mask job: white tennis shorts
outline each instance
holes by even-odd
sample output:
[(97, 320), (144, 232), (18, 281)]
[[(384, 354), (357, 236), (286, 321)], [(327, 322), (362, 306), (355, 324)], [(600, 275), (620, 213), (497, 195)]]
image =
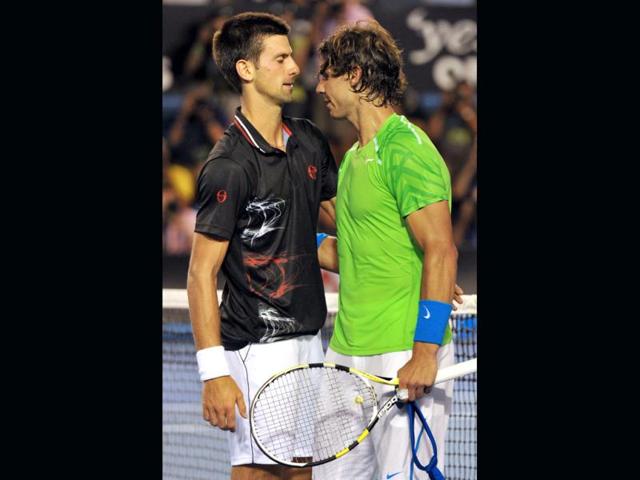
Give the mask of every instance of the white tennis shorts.
[[(317, 334), (297, 337), (292, 339), (262, 344), (250, 344), (237, 351), (224, 351), (228, 363), (231, 375), (243, 393), (248, 415), (251, 403), (259, 388), (274, 374), (293, 366), (304, 363), (316, 363), (324, 361), (324, 356), (320, 333)], [(263, 454), (251, 437), (249, 420), (244, 418), (239, 415), (236, 407), (236, 432), (227, 432), (230, 452), (231, 465), (262, 464), (276, 464)]]
[[(428, 479), (427, 473), (412, 466), (411, 444), (406, 409), (393, 408), (386, 416), (382, 417), (372, 430), (368, 438), (354, 449), (341, 458), (313, 468), (313, 480), (418, 480)], [(444, 475), (445, 435), (453, 401), (453, 380), (435, 385), (430, 392), (417, 402), (435, 438), (438, 452), (438, 467)], [(368, 356), (344, 356), (328, 348), (325, 361), (352, 367), (373, 374), (393, 378), (397, 376), (397, 371), (411, 358), (412, 350)], [(451, 342), (438, 350), (438, 368), (454, 365), (454, 346)], [(431, 444), (425, 432), (421, 434), (417, 457), (424, 466), (432, 457)], [(395, 388), (370, 382), (376, 392), (380, 406), (394, 395)], [(417, 440), (423, 427), (416, 418), (414, 432)]]

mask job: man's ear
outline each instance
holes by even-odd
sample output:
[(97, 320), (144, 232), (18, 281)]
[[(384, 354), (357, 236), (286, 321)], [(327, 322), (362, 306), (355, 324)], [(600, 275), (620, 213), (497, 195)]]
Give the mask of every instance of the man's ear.
[(349, 82), (351, 87), (353, 88), (360, 84), (362, 76), (362, 71), (361, 67), (357, 66), (353, 68), (353, 69), (349, 74)]
[(253, 80), (255, 72), (255, 68), (254, 64), (250, 61), (243, 59), (239, 59), (235, 65), (236, 71), (241, 80), (249, 82)]

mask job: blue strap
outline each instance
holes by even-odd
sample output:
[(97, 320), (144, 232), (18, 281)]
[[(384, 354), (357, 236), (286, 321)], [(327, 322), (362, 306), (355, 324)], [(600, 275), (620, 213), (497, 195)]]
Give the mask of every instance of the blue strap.
[[(417, 446), (419, 446), (422, 438), (422, 436), (425, 431), (424, 427), (422, 426), (420, 430), (420, 432), (417, 439), (415, 443), (416, 447), (416, 451), (417, 450)], [(410, 477), (412, 480), (414, 475), (413, 470), (414, 464), (413, 461), (411, 464)]]
[(323, 233), (318, 233), (316, 234), (317, 248), (319, 248), (321, 244), (328, 235), (329, 234)]
[[(413, 402), (408, 402), (406, 406), (408, 415), (410, 436), (412, 448), (412, 454), (413, 462), (419, 469), (427, 472), (430, 480), (445, 480), (444, 476), (437, 467), (437, 448), (435, 440), (425, 418), (417, 405)], [(432, 445), (433, 455), (429, 463), (425, 467), (419, 460), (417, 454), (417, 450), (419, 443), (415, 443), (414, 422), (416, 412), (428, 437)]]

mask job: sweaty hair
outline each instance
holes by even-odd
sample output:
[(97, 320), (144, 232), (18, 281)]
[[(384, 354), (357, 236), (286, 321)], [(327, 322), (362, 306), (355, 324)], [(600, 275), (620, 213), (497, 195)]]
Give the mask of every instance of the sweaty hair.
[(281, 18), (266, 13), (246, 12), (232, 17), (225, 21), (221, 29), (217, 31), (213, 37), (213, 56), (224, 77), (237, 92), (241, 93), (242, 82), (236, 71), (236, 61), (243, 59), (257, 63), (262, 50), (264, 38), (273, 35), (288, 35), (290, 28)]
[(337, 77), (354, 71), (356, 67), (360, 67), (362, 71), (361, 81), (352, 89), (356, 93), (366, 92), (364, 98), (376, 106), (385, 106), (389, 104), (399, 104), (407, 84), (403, 70), (403, 63), (400, 50), (389, 32), (378, 23), (370, 20), (343, 26), (322, 42), (318, 50), (324, 60), (320, 68), (320, 75), (328, 77)]

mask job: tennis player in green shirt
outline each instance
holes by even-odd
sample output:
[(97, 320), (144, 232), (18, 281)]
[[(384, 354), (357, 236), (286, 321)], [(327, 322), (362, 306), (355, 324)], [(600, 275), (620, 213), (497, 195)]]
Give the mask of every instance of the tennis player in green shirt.
[[(432, 386), (438, 369), (454, 363), (454, 353), (448, 321), (452, 308), (457, 267), (457, 250), (453, 241), (451, 217), (451, 180), (446, 164), (424, 131), (393, 111), (392, 105), (399, 103), (406, 85), (400, 51), (390, 34), (375, 21), (344, 26), (326, 39), (319, 48), (322, 60), (316, 92), (322, 95), (332, 118), (348, 120), (358, 131), (358, 140), (345, 155), (339, 169), (336, 208), (337, 239), (330, 236), (321, 243), (319, 253), (321, 266), (340, 272), (339, 309), (325, 361), (351, 366), (378, 375), (399, 378), (400, 388), (408, 388), (410, 400), (416, 400), (431, 427), (438, 450), (438, 468), (444, 472), (444, 440), (452, 404), (453, 382)], [(314, 468), (314, 478), (321, 480), (362, 479), (411, 479), (426, 478), (425, 472), (413, 468), (406, 410), (398, 409), (371, 432), (371, 439), (339, 460)], [(430, 444), (424, 438), (419, 447), (421, 461), (430, 460)], [(382, 402), (395, 393), (388, 387), (374, 385)]]

